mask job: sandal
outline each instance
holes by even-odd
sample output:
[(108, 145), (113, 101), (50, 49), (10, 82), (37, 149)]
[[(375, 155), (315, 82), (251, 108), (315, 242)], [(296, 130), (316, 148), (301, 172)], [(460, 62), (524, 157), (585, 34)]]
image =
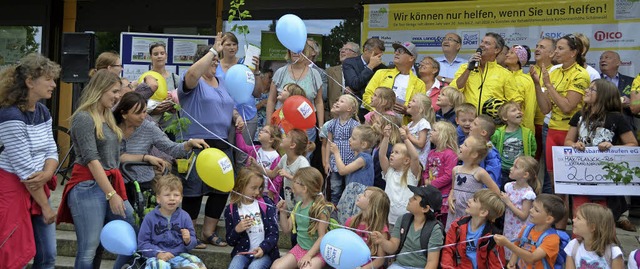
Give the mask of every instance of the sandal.
[(207, 238), (206, 243), (210, 244), (214, 246), (224, 247), (228, 245), (226, 242), (222, 241), (222, 239), (215, 233), (212, 234), (212, 235)]
[(207, 247), (207, 245), (203, 242), (198, 239), (197, 241), (197, 245), (196, 245), (195, 249), (206, 249)]

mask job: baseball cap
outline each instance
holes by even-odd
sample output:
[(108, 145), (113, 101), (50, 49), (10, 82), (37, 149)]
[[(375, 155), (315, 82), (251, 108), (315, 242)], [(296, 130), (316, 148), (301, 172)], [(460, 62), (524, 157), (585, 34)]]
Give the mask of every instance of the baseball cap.
[(420, 187), (413, 186), (409, 185), (409, 189), (416, 195), (420, 196), (424, 202), (425, 200), (433, 211), (439, 212), (442, 206), (442, 194), (437, 188), (432, 185), (427, 185)]
[(400, 42), (392, 44), (393, 49), (395, 50), (401, 47), (405, 48), (409, 53), (412, 56), (417, 56), (417, 50), (415, 44), (414, 44), (410, 42)]

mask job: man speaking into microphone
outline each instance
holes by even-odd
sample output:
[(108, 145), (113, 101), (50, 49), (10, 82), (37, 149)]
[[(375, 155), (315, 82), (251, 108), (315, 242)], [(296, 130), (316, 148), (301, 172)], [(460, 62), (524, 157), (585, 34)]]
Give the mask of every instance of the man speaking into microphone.
[[(504, 85), (510, 74), (508, 70), (499, 65), (496, 61), (497, 56), (506, 46), (504, 39), (500, 35), (490, 32), (485, 34), (476, 53), (470, 58), (468, 64), (462, 64), (456, 73), (454, 78), (450, 86), (456, 87), (464, 94), (466, 102), (475, 106), (478, 114), (487, 114), (487, 108), (493, 108), (492, 111), (496, 111), (498, 107), (493, 107), (495, 103), (501, 103), (505, 101)], [(491, 114), (489, 116), (496, 116)]]

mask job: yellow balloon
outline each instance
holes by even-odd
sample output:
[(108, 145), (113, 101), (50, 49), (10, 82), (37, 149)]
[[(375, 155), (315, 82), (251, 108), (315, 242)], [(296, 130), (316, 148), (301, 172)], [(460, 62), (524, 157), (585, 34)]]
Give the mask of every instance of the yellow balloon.
[(158, 88), (155, 92), (151, 97), (150, 99), (156, 101), (163, 101), (167, 98), (168, 94), (168, 92), (166, 80), (161, 74), (155, 71), (151, 70), (144, 73), (139, 77), (138, 82), (139, 83), (143, 83), (145, 77), (150, 75), (156, 79), (158, 83)]
[(234, 178), (233, 167), (231, 161), (225, 153), (218, 149), (214, 148), (207, 148), (199, 153), (196, 158), (196, 170), (199, 176), (204, 183), (213, 188), (223, 192), (230, 192), (234, 186)]

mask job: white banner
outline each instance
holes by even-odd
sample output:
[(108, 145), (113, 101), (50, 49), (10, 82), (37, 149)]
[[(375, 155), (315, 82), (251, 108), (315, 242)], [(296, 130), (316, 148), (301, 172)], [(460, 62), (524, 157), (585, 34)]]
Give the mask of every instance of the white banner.
[(597, 147), (589, 147), (582, 151), (578, 151), (570, 147), (565, 147), (553, 146), (553, 153), (554, 178), (555, 186), (555, 192), (561, 194), (598, 195), (610, 195), (619, 196), (623, 195), (636, 196), (640, 195), (640, 178), (634, 177), (631, 183), (626, 185), (622, 183), (616, 183), (605, 178), (606, 171), (603, 170), (604, 162), (609, 162), (618, 163), (625, 162), (629, 163), (629, 167), (640, 167), (640, 147), (613, 147), (609, 150), (604, 152), (599, 151)]

